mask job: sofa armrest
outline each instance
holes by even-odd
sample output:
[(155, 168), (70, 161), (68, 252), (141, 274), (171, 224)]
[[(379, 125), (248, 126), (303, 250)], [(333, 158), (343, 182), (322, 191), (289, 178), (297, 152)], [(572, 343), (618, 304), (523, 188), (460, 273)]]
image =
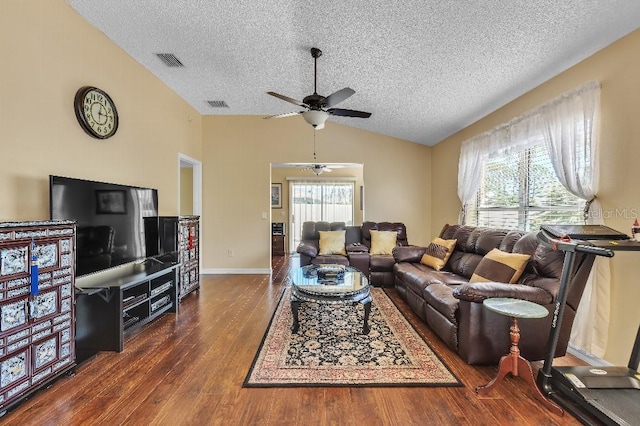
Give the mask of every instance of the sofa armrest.
[(512, 298), (524, 300), (544, 305), (552, 303), (553, 299), (552, 295), (544, 289), (537, 287), (520, 284), (510, 284), (494, 282), (477, 282), (464, 284), (453, 291), (454, 297), (472, 302), (482, 303), (483, 299), (500, 297), (505, 298)]
[(346, 247), (346, 251), (349, 253), (368, 253), (369, 250), (368, 247), (362, 244), (358, 243), (351, 243), (353, 244), (348, 244)]
[(311, 258), (315, 258), (316, 257), (318, 253), (318, 249), (317, 248), (313, 243), (305, 241), (301, 241), (296, 250), (297, 252), (298, 253), (303, 254)]
[(395, 259), (396, 263), (405, 262), (416, 263), (420, 262), (426, 250), (426, 247), (414, 246), (396, 246), (393, 250), (393, 255)]

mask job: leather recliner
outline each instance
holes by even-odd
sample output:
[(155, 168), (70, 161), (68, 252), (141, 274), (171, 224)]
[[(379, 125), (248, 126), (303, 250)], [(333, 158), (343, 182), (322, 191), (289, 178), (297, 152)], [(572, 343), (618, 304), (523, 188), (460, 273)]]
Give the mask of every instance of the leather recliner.
[[(447, 345), (469, 364), (495, 364), (510, 348), (510, 318), (488, 310), (483, 305), (483, 300), (492, 297), (509, 297), (527, 300), (540, 304), (549, 311), (549, 316), (541, 319), (520, 319), (519, 324), (521, 331), (520, 349), (523, 356), (531, 361), (544, 359), (564, 261), (564, 253), (547, 248), (538, 242), (537, 233), (456, 225), (446, 225), (440, 234), (441, 239), (457, 239), (454, 250), (444, 268), (439, 272), (419, 262), (426, 248), (414, 247), (397, 247), (394, 251), (396, 262), (394, 269), (396, 290), (412, 309)], [(494, 282), (468, 282), (484, 255), (494, 248), (504, 251), (531, 255), (522, 276), (513, 284)], [(561, 325), (561, 333), (554, 356), (561, 356), (566, 353), (570, 332), (581, 297), (594, 261), (594, 256), (578, 252), (571, 277), (567, 302)]]
[[(395, 261), (394, 255), (370, 255), (372, 230), (397, 232), (396, 246), (408, 246), (407, 234), (405, 225), (401, 223), (383, 222), (365, 222), (360, 226), (347, 225), (343, 222), (310, 222), (303, 222), (301, 242), (297, 248), (300, 258), (300, 265), (317, 264), (326, 264), (330, 263), (353, 266), (367, 275), (372, 286), (394, 286), (394, 275), (393, 268)], [(345, 230), (345, 249), (346, 255), (319, 255), (319, 231), (335, 231), (337, 230)]]

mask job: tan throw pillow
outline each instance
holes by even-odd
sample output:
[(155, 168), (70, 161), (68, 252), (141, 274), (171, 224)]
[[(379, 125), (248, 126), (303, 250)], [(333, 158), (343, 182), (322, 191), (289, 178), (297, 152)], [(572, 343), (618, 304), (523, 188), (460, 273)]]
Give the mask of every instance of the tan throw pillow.
[(371, 238), (371, 246), (370, 255), (391, 255), (394, 247), (396, 246), (397, 238), (397, 231), (382, 231), (370, 230)]
[(504, 252), (495, 248), (482, 258), (471, 277), (469, 282), (482, 282), (489, 281), (505, 283), (515, 283), (522, 274), (531, 255)]
[(319, 231), (320, 238), (319, 241), (319, 255), (334, 255), (338, 254), (342, 255), (346, 255), (345, 242), (345, 229), (340, 231)]
[(456, 239), (446, 240), (436, 237), (426, 249), (425, 253), (422, 257), (420, 263), (424, 264), (438, 271), (440, 271), (446, 264), (453, 251), (457, 241)]

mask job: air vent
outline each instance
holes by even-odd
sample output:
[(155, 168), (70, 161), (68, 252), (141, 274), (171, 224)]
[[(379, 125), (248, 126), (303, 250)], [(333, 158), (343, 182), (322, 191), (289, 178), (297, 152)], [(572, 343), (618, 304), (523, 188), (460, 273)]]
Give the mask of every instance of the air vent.
[(174, 54), (168, 53), (156, 53), (157, 57), (166, 65), (169, 67), (184, 67), (184, 66), (180, 61)]
[(206, 101), (211, 107), (216, 108), (229, 108), (229, 105), (224, 101), (219, 100), (215, 101), (213, 101), (209, 100), (211, 101)]

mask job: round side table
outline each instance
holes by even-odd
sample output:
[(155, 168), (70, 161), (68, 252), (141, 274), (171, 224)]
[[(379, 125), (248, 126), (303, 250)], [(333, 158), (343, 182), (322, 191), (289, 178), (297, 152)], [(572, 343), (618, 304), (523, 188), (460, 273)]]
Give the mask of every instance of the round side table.
[(540, 305), (529, 301), (511, 298), (488, 298), (483, 301), (483, 305), (488, 309), (499, 314), (511, 317), (510, 338), (511, 336), (511, 346), (509, 354), (505, 355), (500, 359), (497, 376), (486, 385), (477, 387), (476, 392), (481, 395), (484, 395), (491, 391), (498, 383), (500, 383), (506, 374), (510, 373), (514, 376), (518, 377), (521, 369), (524, 373), (523, 378), (534, 389), (536, 398), (551, 411), (561, 416), (563, 415), (563, 409), (542, 394), (536, 385), (532, 369), (529, 361), (522, 357), (518, 346), (520, 338), (520, 331), (517, 321), (518, 318), (543, 318), (548, 315), (548, 311)]

